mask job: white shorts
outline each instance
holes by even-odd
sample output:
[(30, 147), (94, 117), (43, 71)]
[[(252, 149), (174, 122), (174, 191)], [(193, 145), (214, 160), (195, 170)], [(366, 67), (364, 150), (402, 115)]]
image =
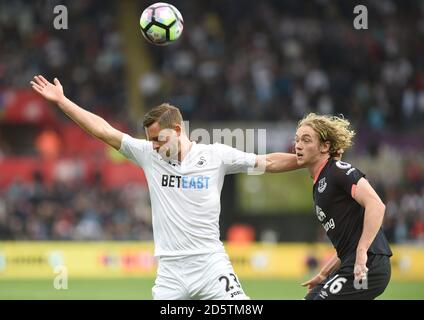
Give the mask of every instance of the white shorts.
[(246, 300), (251, 298), (246, 296), (236, 275), (227, 254), (222, 252), (179, 257), (160, 257), (158, 263), (157, 277), (152, 291), (153, 299), (158, 300), (187, 300), (191, 299), (212, 300)]

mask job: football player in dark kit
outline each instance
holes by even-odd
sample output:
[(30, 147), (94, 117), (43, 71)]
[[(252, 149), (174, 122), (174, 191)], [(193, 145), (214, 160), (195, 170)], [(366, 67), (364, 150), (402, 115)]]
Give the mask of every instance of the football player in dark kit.
[(305, 300), (364, 299), (374, 299), (384, 291), (389, 282), (391, 273), (390, 258), (392, 253), (381, 228), (386, 207), (360, 170), (338, 159), (340, 151), (350, 148), (355, 132), (349, 128), (350, 124), (348, 120), (333, 116), (322, 116), (311, 113), (299, 122), (295, 139), (296, 156), (298, 164), (308, 168), (314, 181), (313, 190), (313, 197), (317, 218), (324, 228), (335, 249), (336, 253), (317, 275), (301, 285), (309, 287)]

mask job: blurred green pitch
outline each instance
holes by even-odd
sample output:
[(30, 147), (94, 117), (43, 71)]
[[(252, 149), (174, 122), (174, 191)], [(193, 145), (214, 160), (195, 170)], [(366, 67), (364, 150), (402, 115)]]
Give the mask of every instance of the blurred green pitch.
[[(95, 300), (117, 300), (121, 299), (128, 300), (136, 299), (145, 300), (151, 300), (151, 289), (154, 282), (154, 278), (128, 278), (115, 280), (107, 279), (68, 279), (68, 290), (57, 290), (53, 288), (53, 279), (37, 280), (0, 280), (0, 300), (19, 299), (19, 300), (34, 299), (64, 300), (68, 299)], [(242, 281), (243, 287), (248, 295), (253, 299), (288, 300), (297, 300), (302, 299), (306, 292), (305, 288), (299, 286), (303, 279), (295, 280), (262, 280), (246, 279)], [(393, 299), (424, 300), (424, 282), (406, 282), (392, 281), (389, 285), (384, 294), (379, 297), (379, 299)]]

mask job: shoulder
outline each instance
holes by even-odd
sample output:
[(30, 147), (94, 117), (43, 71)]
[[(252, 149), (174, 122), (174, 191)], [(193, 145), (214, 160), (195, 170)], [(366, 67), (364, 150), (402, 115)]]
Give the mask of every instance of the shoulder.
[(190, 156), (193, 157), (199, 157), (199, 156), (208, 158), (209, 159), (221, 158), (221, 156), (222, 152), (213, 144), (209, 144), (195, 143), (195, 144), (190, 152)]
[(146, 139), (135, 138), (125, 133), (122, 139), (122, 143), (129, 146), (136, 147), (145, 148), (152, 147), (152, 143), (151, 142), (146, 140)]
[(210, 145), (209, 145), (212, 149), (212, 150), (224, 153), (227, 152), (235, 151), (236, 152), (244, 152), (234, 147), (224, 144), (216, 142)]
[(211, 154), (213, 155), (217, 153), (218, 149), (215, 148), (214, 145), (210, 144), (195, 143), (194, 148), (191, 150), (193, 151), (192, 154), (200, 155)]
[(332, 159), (330, 165), (330, 169), (331, 167), (332, 171), (339, 172), (345, 172), (351, 169), (356, 170), (356, 169), (351, 163), (338, 160)]
[(209, 145), (212, 149), (217, 150), (221, 150), (229, 148), (232, 148), (227, 145), (220, 143), (216, 142), (214, 143)]
[(121, 142), (121, 146), (119, 150), (122, 153), (126, 156), (131, 158), (135, 156), (139, 156), (142, 155), (144, 156), (153, 152), (153, 147), (152, 142), (148, 141), (144, 139), (140, 139), (132, 137), (128, 134), (124, 134), (124, 135)]
[(233, 148), (227, 145), (216, 142), (215, 143), (207, 145), (203, 145), (204, 147), (204, 149), (202, 150), (212, 152), (215, 156), (222, 157), (231, 150), (233, 149)]
[(350, 169), (352, 166), (352, 164), (348, 162), (346, 162), (339, 160), (333, 160), (334, 163), (336, 167), (342, 170)]
[(348, 180), (353, 182), (357, 182), (360, 178), (365, 176), (366, 175), (360, 171), (362, 170), (360, 170), (353, 165), (351, 163), (333, 159), (331, 164), (330, 167), (330, 174), (335, 177), (336, 177), (337, 180)]

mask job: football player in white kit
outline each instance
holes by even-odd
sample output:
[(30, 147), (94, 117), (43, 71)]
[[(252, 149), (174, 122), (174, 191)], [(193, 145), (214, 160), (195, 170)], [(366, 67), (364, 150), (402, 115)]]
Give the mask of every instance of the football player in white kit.
[(124, 155), (143, 169), (149, 186), (152, 209), (152, 219), (155, 249), (154, 254), (158, 261), (157, 277), (152, 292), (154, 299), (250, 299), (243, 290), (220, 239), (219, 225), (220, 205), (220, 195), (225, 175), (244, 172), (263, 165), (267, 172), (281, 172), (299, 168), (294, 154), (280, 153), (259, 156), (252, 153), (246, 153), (219, 143), (204, 145), (190, 141), (183, 127), (183, 120), (179, 109), (168, 104), (163, 104), (146, 113), (143, 123), (146, 132), (147, 140), (134, 138), (117, 130), (100, 117), (83, 109), (65, 97), (62, 86), (58, 80), (54, 78), (54, 85), (41, 76), (36, 76), (31, 83), (33, 89), (45, 98), (57, 104), (62, 111), (87, 132), (118, 150)]

